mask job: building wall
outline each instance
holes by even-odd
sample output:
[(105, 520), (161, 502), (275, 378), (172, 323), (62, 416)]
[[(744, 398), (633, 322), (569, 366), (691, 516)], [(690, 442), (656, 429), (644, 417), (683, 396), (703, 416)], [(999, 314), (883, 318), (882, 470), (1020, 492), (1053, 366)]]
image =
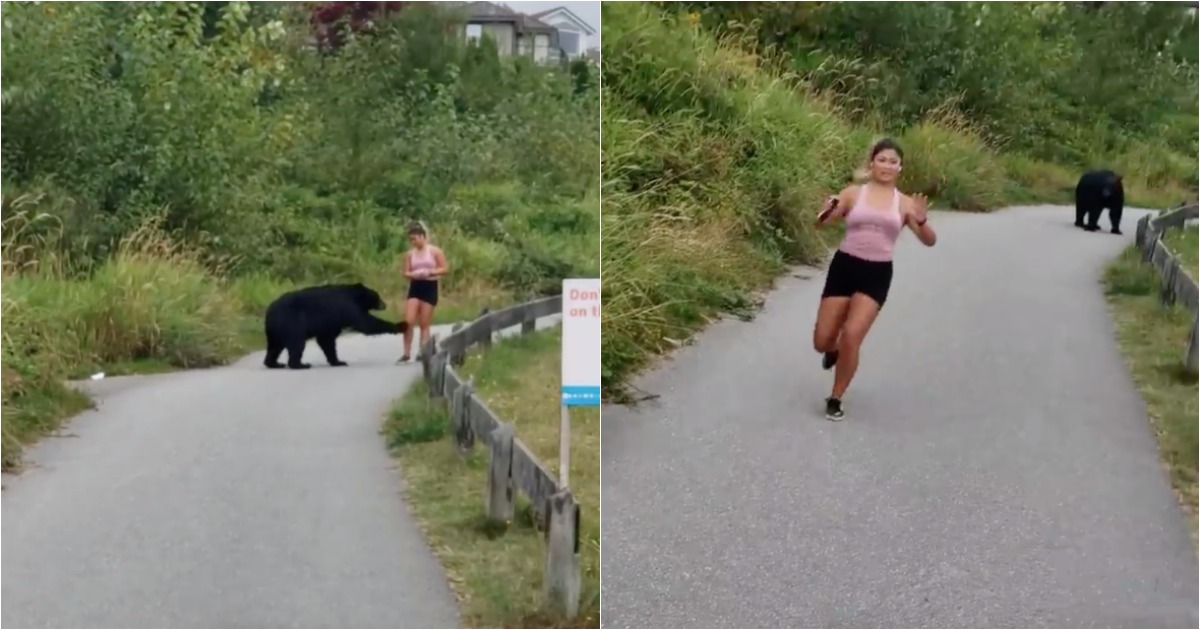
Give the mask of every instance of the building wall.
[(482, 24), (482, 32), (493, 39), (496, 42), (500, 55), (511, 55), (516, 51), (516, 47), (514, 27), (512, 24), (498, 23), (500, 24)]
[[(546, 17), (541, 20), (558, 29), (560, 46), (562, 46), (567, 54), (574, 56), (584, 54), (589, 45), (589, 38), (571, 21), (564, 18)], [(573, 48), (571, 45), (571, 34), (575, 34), (577, 43)]]
[(535, 62), (546, 62), (549, 58), (550, 39), (549, 35), (543, 34), (535, 34), (534, 39), (534, 47), (533, 54)]

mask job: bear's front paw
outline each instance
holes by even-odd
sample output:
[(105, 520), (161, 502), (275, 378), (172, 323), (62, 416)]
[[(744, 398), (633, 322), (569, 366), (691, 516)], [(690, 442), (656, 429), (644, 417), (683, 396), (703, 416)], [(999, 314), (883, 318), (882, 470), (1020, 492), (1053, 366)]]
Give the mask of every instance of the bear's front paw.
[(348, 363), (344, 361), (340, 361), (330, 362), (329, 365), (335, 367), (348, 365)]

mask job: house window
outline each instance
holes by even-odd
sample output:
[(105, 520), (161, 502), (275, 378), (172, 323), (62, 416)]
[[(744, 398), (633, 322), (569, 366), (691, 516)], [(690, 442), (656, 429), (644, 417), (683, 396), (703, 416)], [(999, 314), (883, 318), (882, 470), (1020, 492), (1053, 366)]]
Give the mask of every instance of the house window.
[(534, 38), (534, 57), (535, 61), (545, 61), (549, 55), (549, 35), (537, 34)]
[(580, 52), (580, 34), (576, 32), (559, 29), (559, 41), (561, 49), (571, 56), (577, 56)]
[(474, 24), (468, 23), (466, 26), (466, 34), (467, 40), (477, 42), (482, 36), (482, 24)]

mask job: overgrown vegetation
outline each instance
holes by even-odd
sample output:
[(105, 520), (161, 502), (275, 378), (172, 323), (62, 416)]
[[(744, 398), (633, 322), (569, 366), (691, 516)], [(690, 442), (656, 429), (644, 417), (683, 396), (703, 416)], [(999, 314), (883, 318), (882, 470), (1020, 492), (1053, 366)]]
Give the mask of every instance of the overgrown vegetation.
[[(597, 408), (577, 408), (572, 412), (571, 487), (581, 505), (580, 547), (583, 582), (580, 618), (570, 621), (547, 615), (542, 607), (541, 590), (546, 547), (542, 534), (535, 529), (527, 498), (518, 498), (518, 517), (505, 533), (497, 536), (485, 525), (484, 512), (488, 459), (486, 448), (477, 447), (465, 460), (455, 452), (444, 402), (431, 402), (423, 382), (407, 394), (395, 407), (384, 430), (407, 479), (409, 501), (434, 549), (440, 558), (461, 601), (464, 619), (473, 627), (599, 627), (600, 551), (600, 414)], [(459, 373), (474, 377), (477, 392), (497, 415), (513, 423), (517, 435), (549, 469), (558, 471), (559, 384), (561, 327), (497, 343), (489, 352), (470, 355)]]
[(423, 220), (449, 257), (453, 272), (444, 280), (440, 319), (473, 317), (484, 304), (556, 290), (562, 277), (595, 274), (599, 263), (597, 170), (599, 101), (597, 72), (583, 63), (542, 68), (525, 59), (501, 59), (488, 39), (477, 45), (462, 42), (455, 17), (438, 4), (414, 3), (374, 20), (358, 37), (346, 32), (341, 47), (321, 52), (310, 46), (309, 8), (301, 3), (4, 3), (3, 8), (3, 195), (4, 237), (3, 456), (5, 467), (17, 462), (21, 446), (83, 404), (61, 385), (66, 377), (141, 361), (187, 367), (216, 364), (261, 342), (259, 317), (266, 303), (285, 290), (306, 283), (364, 281), (398, 304), (405, 285), (398, 266), (410, 221)]
[(607, 392), (618, 395), (623, 379), (652, 356), (689, 335), (716, 313), (751, 309), (753, 297), (789, 264), (821, 258), (831, 238), (817, 233), (810, 220), (823, 195), (846, 184), (874, 137), (896, 136), (906, 152), (902, 188), (930, 195), (938, 206), (981, 212), (1016, 202), (1069, 202), (1078, 175), (1088, 167), (1114, 167), (1123, 172), (1129, 204), (1163, 207), (1193, 196), (1197, 185), (1197, 30), (1196, 17), (1173, 3), (1104, 3), (1010, 3), (682, 2), (604, 4), (602, 162), (603, 211), (604, 375)]
[(1170, 473), (1173, 485), (1194, 525), (1197, 514), (1197, 484), (1198, 438), (1197, 418), (1199, 394), (1197, 378), (1186, 373), (1182, 360), (1193, 319), (1189, 310), (1182, 303), (1166, 307), (1160, 304), (1158, 296), (1159, 279), (1153, 267), (1140, 263), (1140, 251), (1131, 245), (1106, 271), (1105, 282), (1119, 342), (1131, 374), (1146, 404), (1159, 444), (1160, 453)]

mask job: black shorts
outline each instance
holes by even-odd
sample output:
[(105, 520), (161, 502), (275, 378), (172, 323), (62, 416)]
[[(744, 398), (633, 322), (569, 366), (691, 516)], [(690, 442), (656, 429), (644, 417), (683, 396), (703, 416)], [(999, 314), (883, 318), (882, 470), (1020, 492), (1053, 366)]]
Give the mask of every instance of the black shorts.
[(833, 257), (828, 269), (822, 297), (850, 297), (857, 292), (871, 297), (881, 309), (887, 298), (893, 275), (893, 261), (868, 261), (838, 250)]
[(438, 302), (438, 282), (435, 280), (411, 280), (409, 286), (407, 295), (407, 299), (411, 299), (415, 298), (432, 306), (436, 306)]

